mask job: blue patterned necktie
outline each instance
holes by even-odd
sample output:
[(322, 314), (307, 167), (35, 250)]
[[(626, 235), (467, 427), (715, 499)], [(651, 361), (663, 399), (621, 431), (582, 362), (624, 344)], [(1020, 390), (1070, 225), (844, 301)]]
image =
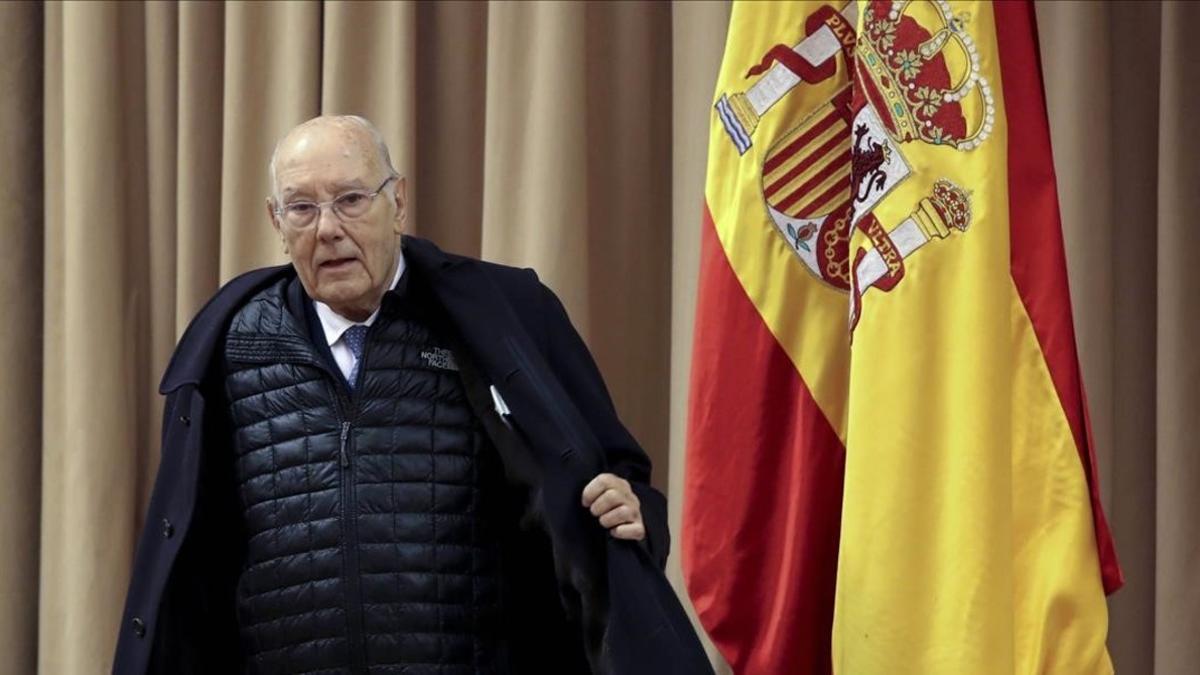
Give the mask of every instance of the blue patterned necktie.
[(354, 362), (348, 379), (348, 383), (351, 389), (354, 389), (365, 344), (365, 339), (368, 327), (364, 325), (354, 325), (347, 329), (342, 335), (342, 339), (349, 348), (354, 356)]

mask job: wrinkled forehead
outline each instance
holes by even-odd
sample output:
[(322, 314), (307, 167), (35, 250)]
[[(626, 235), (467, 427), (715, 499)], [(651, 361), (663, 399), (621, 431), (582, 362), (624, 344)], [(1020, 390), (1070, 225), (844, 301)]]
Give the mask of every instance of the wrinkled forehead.
[(310, 191), (331, 187), (366, 187), (366, 182), (383, 173), (377, 150), (365, 130), (333, 123), (306, 124), (292, 131), (281, 141), (275, 157), (275, 190), (280, 196), (299, 191)]

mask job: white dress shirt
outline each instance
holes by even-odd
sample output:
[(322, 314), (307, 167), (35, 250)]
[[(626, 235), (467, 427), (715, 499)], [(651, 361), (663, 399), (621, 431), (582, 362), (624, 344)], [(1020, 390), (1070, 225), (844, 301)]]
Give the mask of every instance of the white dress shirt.
[[(364, 325), (369, 327), (377, 319), (379, 312), (379, 307), (365, 320), (361, 322), (355, 322), (340, 315), (325, 303), (313, 300), (313, 303), (327, 342), (337, 365), (345, 378), (349, 379), (355, 364), (355, 358), (350, 348), (342, 338), (346, 330), (355, 325)], [(389, 289), (394, 289), (405, 268), (405, 260), (401, 251), (398, 260), (397, 268), (392, 279)]]

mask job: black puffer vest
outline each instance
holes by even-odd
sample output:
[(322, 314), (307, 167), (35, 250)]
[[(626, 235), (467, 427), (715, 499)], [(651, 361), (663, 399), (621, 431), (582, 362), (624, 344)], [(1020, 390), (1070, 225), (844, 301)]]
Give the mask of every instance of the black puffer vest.
[(447, 343), (430, 327), (437, 324), (419, 293), (406, 293), (403, 279), (400, 288), (385, 295), (381, 313), (369, 331), (356, 385), (351, 394), (332, 365), (311, 341), (303, 319), (288, 311), (286, 281), (261, 292), (235, 316), (225, 339), (226, 388), (234, 427), (235, 470), (247, 534), (247, 557), (238, 585), (239, 622), (251, 671), (270, 673), (489, 673), (506, 671), (501, 626), (499, 488), (502, 474), (497, 456), (470, 407)]

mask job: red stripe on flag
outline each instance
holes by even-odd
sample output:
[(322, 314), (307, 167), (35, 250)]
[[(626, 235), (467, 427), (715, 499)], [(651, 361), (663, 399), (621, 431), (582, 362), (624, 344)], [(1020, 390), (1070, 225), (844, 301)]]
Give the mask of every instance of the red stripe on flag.
[[(814, 189), (835, 172), (842, 168), (851, 161), (851, 153), (848, 147), (842, 154), (832, 159), (828, 165), (815, 174), (789, 194), (790, 199), (798, 193), (803, 194)], [(792, 178), (792, 170), (786, 175), (765, 191), (764, 195), (769, 199)]]
[(777, 342), (739, 282), (718, 239), (707, 205), (704, 211), (701, 267), (692, 371), (681, 546), (685, 582), (702, 624), (736, 673), (831, 673), (831, 635), (845, 454), (840, 441), (812, 397), (788, 355)]
[(1058, 202), (1033, 4), (1028, 2), (1001, 2), (993, 4), (1009, 133), (1008, 168), (1012, 277), (1030, 318), (1076, 442), (1089, 486), (1094, 525), (1105, 593), (1112, 593), (1125, 583), (1100, 500), (1094, 446), (1076, 349)]
[(790, 143), (778, 153), (767, 161), (764, 166), (763, 174), (767, 175), (783, 163), (800, 149), (820, 135), (839, 119), (838, 115), (831, 111), (812, 128)]
[[(797, 214), (801, 217), (812, 217), (816, 215), (817, 209), (838, 195), (844, 193), (848, 194), (850, 190), (849, 182), (836, 181), (824, 191), (796, 210)], [(780, 202), (777, 207), (781, 211), (786, 211), (805, 194), (797, 190)], [(831, 213), (831, 210), (824, 213)]]
[[(836, 146), (847, 143), (847, 138), (840, 135), (835, 135), (817, 148), (810, 154), (804, 158), (784, 176), (775, 182), (773, 186), (781, 187), (797, 175), (801, 174), (836, 148)], [(764, 171), (764, 177), (769, 172)], [(777, 207), (781, 210), (786, 207)], [(765, 196), (770, 197), (770, 193)]]

